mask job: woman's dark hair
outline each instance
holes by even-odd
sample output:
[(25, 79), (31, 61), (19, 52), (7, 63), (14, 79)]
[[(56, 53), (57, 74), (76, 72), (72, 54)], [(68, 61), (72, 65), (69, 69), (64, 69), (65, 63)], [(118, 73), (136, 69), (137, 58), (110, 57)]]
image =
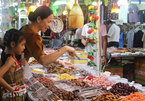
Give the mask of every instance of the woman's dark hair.
[(8, 50), (11, 49), (10, 43), (13, 42), (17, 45), (19, 44), (17, 43), (19, 43), (24, 40), (25, 40), (25, 36), (24, 38), (23, 33), (18, 30), (14, 29), (11, 29), (7, 31), (6, 32), (4, 36), (2, 48), (1, 61), (2, 59), (2, 65), (4, 65), (6, 60), (8, 57), (9, 56), (11, 55), (9, 53), (8, 55), (5, 51), (7, 48)]
[(30, 12), (28, 16), (28, 17), (31, 22), (35, 22), (36, 21), (38, 16), (40, 16), (40, 17), (42, 20), (46, 18), (52, 14), (54, 13), (52, 11), (49, 7), (45, 6), (41, 6), (37, 8), (34, 12)]

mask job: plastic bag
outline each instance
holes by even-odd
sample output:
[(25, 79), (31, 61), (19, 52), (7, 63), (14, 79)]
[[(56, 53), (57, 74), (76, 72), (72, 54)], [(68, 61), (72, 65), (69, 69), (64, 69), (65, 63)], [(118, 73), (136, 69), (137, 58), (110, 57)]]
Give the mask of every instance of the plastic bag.
[(24, 73), (23, 72), (24, 76), (24, 79), (30, 79), (32, 76), (33, 78), (32, 74), (31, 69), (30, 71), (29, 65), (26, 61), (25, 64), (25, 65), (23, 69)]

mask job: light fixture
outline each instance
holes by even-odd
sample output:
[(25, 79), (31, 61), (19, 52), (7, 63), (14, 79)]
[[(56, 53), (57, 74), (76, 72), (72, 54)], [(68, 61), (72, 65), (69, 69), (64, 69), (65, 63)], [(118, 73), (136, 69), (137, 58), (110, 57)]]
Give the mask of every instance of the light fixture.
[(63, 15), (67, 15), (68, 13), (66, 9), (63, 11)]
[(116, 4), (112, 7), (111, 12), (112, 13), (119, 13), (119, 8), (118, 4)]
[(28, 11), (28, 15), (30, 12), (34, 12), (36, 10), (37, 6), (33, 4), (29, 6)]
[(70, 3), (70, 0), (56, 0), (53, 5), (56, 6), (57, 5), (68, 4), (69, 1)]

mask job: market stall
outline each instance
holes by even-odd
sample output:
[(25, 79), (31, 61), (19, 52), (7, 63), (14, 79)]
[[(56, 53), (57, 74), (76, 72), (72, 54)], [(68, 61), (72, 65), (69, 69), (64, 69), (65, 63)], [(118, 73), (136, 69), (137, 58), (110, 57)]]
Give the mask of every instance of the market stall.
[[(143, 48), (117, 48), (119, 49), (115, 48), (109, 48), (108, 51), (109, 52), (111, 53), (112, 60), (113, 60), (109, 68), (109, 66), (108, 65), (107, 70), (112, 71), (112, 73), (116, 72), (117, 73), (121, 76), (126, 78), (130, 80), (131, 81), (136, 81), (144, 85), (144, 80), (141, 76), (140, 76), (138, 75), (143, 75), (144, 69), (143, 71), (144, 63), (145, 53)], [(113, 65), (113, 62), (117, 62), (115, 63)], [(114, 66), (114, 69), (110, 68), (113, 67)], [(139, 79), (140, 77), (142, 78), (140, 79)], [(116, 71), (115, 69), (116, 67)], [(118, 69), (118, 73), (117, 71)]]
[[(62, 55), (59, 59), (71, 62), (74, 65), (65, 65), (65, 66), (55, 63), (50, 63), (49, 65), (45, 66), (42, 65), (32, 57), (29, 61), (26, 67), (30, 67), (24, 70), (24, 78), (25, 86), (21, 87), (15, 91), (15, 94), (21, 94), (25, 93), (23, 89), (27, 89), (28, 94), (31, 100), (36, 101), (53, 101), (64, 100), (95, 101), (113, 101), (111, 100), (120, 101), (145, 101), (145, 68), (144, 70), (145, 64), (144, 65), (145, 57), (145, 50), (142, 48), (111, 48), (107, 51), (111, 53), (111, 61), (108, 65), (101, 68), (101, 49), (100, 23), (106, 18), (104, 17), (109, 17), (117, 19), (118, 14), (110, 14), (113, 10), (110, 11), (110, 7), (114, 8), (119, 6), (112, 0), (106, 0), (102, 1), (98, 0), (90, 3), (88, 1), (90, 0), (82, 0), (68, 3), (69, 0), (63, 1), (64, 4), (58, 4), (52, 0), (50, 7), (53, 11), (55, 18), (50, 27), (51, 31), (56, 33), (63, 34), (60, 38), (57, 44), (50, 46), (58, 49), (60, 47), (65, 39), (65, 44), (68, 44), (68, 34), (72, 33), (71, 29), (82, 28), (84, 24), (84, 20), (88, 19), (83, 15), (84, 11), (87, 16), (89, 12), (90, 13), (94, 14), (89, 17), (90, 24), (86, 34), (90, 34), (86, 39), (89, 44), (88, 45), (90, 49), (87, 51), (83, 49), (76, 49), (76, 57), (72, 57), (66, 53)], [(0, 31), (2, 34), (9, 27), (21, 28), (23, 24), (27, 24), (28, 22), (27, 13), (30, 13), (31, 7), (36, 9), (35, 0), (28, 0), (21, 2), (21, 0), (18, 0), (19, 7), (15, 6), (11, 8), (8, 4), (6, 8), (3, 6), (8, 3), (4, 0), (5, 2), (0, 4), (0, 8), (2, 6), (2, 21), (3, 28)], [(10, 21), (16, 20), (13, 26), (8, 22), (9, 17), (4, 18), (4, 14), (8, 13), (8, 9), (11, 16), (12, 16)], [(45, 0), (38, 0), (40, 5), (44, 5), (49, 6), (50, 1)], [(56, 51), (56, 50), (46, 48), (45, 51), (46, 54), (50, 54)], [(84, 8), (85, 10), (81, 9), (82, 3), (86, 3), (85, 4)], [(122, 23), (127, 21), (127, 19), (122, 19), (125, 20), (117, 23)], [(104, 13), (100, 5), (102, 4), (104, 7)], [(17, 8), (18, 12), (15, 12), (14, 8)], [(73, 9), (69, 9), (70, 4)], [(13, 5), (12, 0), (11, 0), (10, 4)], [(96, 45), (95, 49), (92, 45)], [(28, 5), (24, 5), (25, 2)], [(13, 96), (13, 92), (10, 96)], [(74, 6), (70, 3), (74, 4)], [(85, 11), (87, 9), (89, 11)], [(13, 1), (17, 2), (16, 0)], [(16, 17), (19, 16), (19, 18)]]
[[(133, 82), (135, 81), (129, 82), (127, 78), (122, 78), (118, 75), (112, 75), (111, 72), (107, 71), (103, 72), (100, 72), (100, 76), (96, 76), (97, 72), (95, 71), (94, 67), (88, 66), (87, 64), (81, 63), (81, 60), (78, 60), (76, 64), (75, 62), (73, 67), (63, 67), (62, 65), (56, 64), (51, 64), (46, 67), (44, 67), (37, 62), (37, 61), (32, 58), (32, 59), (29, 63), (29, 67), (31, 68), (32, 74), (33, 76), (28, 79), (26, 79), (26, 85), (29, 89), (28, 88), (29, 95), (31, 99), (36, 100), (40, 99), (43, 101), (50, 99), (51, 100), (60, 100), (58, 99), (65, 100), (79, 100), (94, 101), (104, 99), (108, 99), (108, 100), (112, 99), (116, 99), (118, 101), (128, 101), (133, 95), (137, 96), (137, 99), (142, 99), (140, 100), (144, 101), (144, 97), (143, 93), (145, 93), (145, 87), (138, 83)], [(69, 57), (65, 54), (60, 58), (68, 61)], [(54, 51), (55, 50), (46, 50), (46, 53), (50, 54), (50, 53)], [(38, 87), (43, 88), (42, 92), (37, 91), (35, 91), (40, 89), (36, 87)], [(38, 96), (41, 92), (42, 95)], [(81, 52), (80, 49), (78, 52), (82, 53)], [(75, 57), (74, 60), (76, 60)], [(31, 84), (28, 83), (31, 82)], [(50, 93), (46, 93), (46, 92), (48, 92)], [(45, 93), (43, 94), (44, 91)]]

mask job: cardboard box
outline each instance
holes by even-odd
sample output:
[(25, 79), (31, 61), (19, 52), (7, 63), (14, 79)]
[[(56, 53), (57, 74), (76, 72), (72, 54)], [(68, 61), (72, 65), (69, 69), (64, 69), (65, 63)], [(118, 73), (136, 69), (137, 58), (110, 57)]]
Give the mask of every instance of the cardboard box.
[(145, 85), (145, 71), (139, 70), (135, 70), (135, 80), (137, 83), (141, 83), (139, 84)]
[(136, 82), (141, 84), (144, 85), (145, 85), (145, 58), (136, 58), (135, 63), (135, 80)]
[(139, 83), (145, 86), (145, 80), (144, 79), (138, 78), (136, 76), (135, 81), (135, 82)]
[(135, 68), (134, 63), (126, 63), (128, 64), (124, 64), (123, 67), (123, 77), (128, 79), (128, 81), (131, 81), (129, 82), (134, 81), (135, 81)]
[(109, 66), (105, 67), (105, 70), (103, 71), (110, 71), (112, 75), (120, 75), (118, 76), (123, 77), (123, 67), (121, 66)]

